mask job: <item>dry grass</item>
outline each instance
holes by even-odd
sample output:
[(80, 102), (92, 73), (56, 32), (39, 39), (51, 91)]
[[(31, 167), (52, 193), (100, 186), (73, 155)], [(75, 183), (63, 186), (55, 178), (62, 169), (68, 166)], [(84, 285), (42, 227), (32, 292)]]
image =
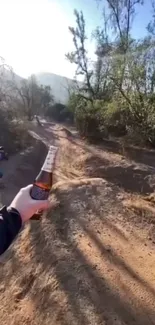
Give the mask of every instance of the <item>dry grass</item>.
[(140, 211), (143, 213), (147, 213), (149, 212), (153, 214), (154, 216), (155, 214), (155, 205), (149, 202), (147, 198), (146, 199), (141, 197), (142, 196), (136, 195), (138, 196), (134, 195), (136, 196), (131, 196), (130, 199), (128, 199), (124, 201), (124, 205), (128, 208), (132, 208)]
[(85, 172), (84, 168), (86, 156), (85, 158), (85, 154), (86, 155), (84, 151), (74, 144), (72, 145), (69, 141), (68, 139), (63, 139), (63, 142), (60, 147), (58, 157), (58, 161), (57, 168), (56, 172), (58, 176), (57, 178), (63, 180), (64, 178), (69, 180), (71, 179), (80, 178), (84, 176), (84, 172)]

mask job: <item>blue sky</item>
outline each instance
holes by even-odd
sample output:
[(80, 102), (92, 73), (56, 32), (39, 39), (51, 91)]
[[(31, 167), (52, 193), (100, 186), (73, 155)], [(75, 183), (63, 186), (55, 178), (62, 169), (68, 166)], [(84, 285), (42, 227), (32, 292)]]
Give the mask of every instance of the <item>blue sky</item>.
[[(0, 0), (0, 12), (2, 13), (0, 21), (0, 31), (1, 47), (0, 56), (3, 56), (10, 65), (14, 68), (15, 72), (24, 77), (26, 77), (33, 73), (42, 72), (51, 72), (73, 78), (76, 67), (65, 60), (65, 53), (74, 49), (73, 47), (72, 38), (68, 30), (68, 26), (73, 26), (75, 23), (73, 12), (74, 8), (83, 11), (85, 17), (88, 35), (89, 37), (92, 31), (96, 26), (101, 24), (101, 11), (98, 10), (95, 0)], [(151, 16), (151, 0), (145, 0), (145, 5), (139, 8), (139, 12), (136, 16), (132, 31), (133, 36), (137, 38), (145, 36), (146, 28)], [(95, 50), (95, 46), (93, 42), (88, 42), (87, 45), (91, 59), (95, 59), (94, 50)]]
[(135, 18), (135, 20), (133, 24), (133, 28), (132, 31), (133, 35), (135, 38), (139, 38), (143, 37), (146, 33), (146, 27), (150, 21), (150, 19), (152, 16), (152, 11), (151, 0), (145, 0), (145, 2), (143, 6), (138, 7), (138, 12)]
[[(101, 17), (101, 4), (97, 6), (97, 4), (95, 0), (58, 0), (58, 1), (67, 13), (71, 16), (72, 16), (73, 9), (76, 8), (83, 11), (86, 21), (88, 29), (91, 30), (95, 28), (96, 26), (102, 22)], [(146, 27), (148, 23), (150, 20), (152, 8), (151, 4), (151, 0), (144, 0), (145, 2), (143, 6), (139, 6), (137, 7), (138, 11), (136, 15), (134, 20), (132, 32), (133, 36), (137, 38), (141, 38), (146, 32)], [(102, 4), (103, 3), (105, 2), (102, 0)]]

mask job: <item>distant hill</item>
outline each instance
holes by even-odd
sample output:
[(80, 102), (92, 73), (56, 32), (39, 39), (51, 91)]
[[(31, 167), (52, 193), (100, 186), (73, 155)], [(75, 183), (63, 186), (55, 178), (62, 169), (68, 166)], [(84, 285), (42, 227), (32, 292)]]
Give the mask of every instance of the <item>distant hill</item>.
[(63, 103), (67, 103), (69, 96), (69, 90), (67, 89), (74, 89), (75, 87), (75, 81), (71, 79), (58, 75), (51, 73), (39, 73), (35, 75), (38, 83), (44, 85), (50, 85), (52, 90), (52, 94), (54, 95), (55, 101)]
[(19, 84), (23, 78), (18, 75), (10, 69), (4, 66), (0, 66), (0, 79), (5, 83), (10, 83), (17, 82), (15, 83)]
[[(37, 73), (39, 74), (35, 74), (36, 80), (40, 85), (47, 86), (51, 86), (53, 96), (55, 101), (58, 102), (65, 104), (67, 103), (69, 96), (69, 91), (76, 88), (74, 80), (56, 74), (50, 73)], [(10, 70), (5, 68), (0, 68), (0, 79), (3, 79), (3, 83), (11, 84), (15, 82), (18, 86), (19, 85), (23, 78), (18, 75)]]

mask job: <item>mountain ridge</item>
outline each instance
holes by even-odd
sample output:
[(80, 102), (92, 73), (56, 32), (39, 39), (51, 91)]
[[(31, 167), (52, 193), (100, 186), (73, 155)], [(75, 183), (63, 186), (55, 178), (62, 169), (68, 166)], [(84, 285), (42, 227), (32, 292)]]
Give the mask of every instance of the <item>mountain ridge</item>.
[(51, 86), (52, 93), (54, 97), (55, 101), (60, 102), (64, 104), (66, 104), (69, 98), (69, 93), (71, 89), (75, 89), (75, 85), (76, 81), (74, 79), (66, 78), (68, 77), (58, 75), (54, 73), (46, 72), (43, 72), (35, 74), (36, 79), (39, 84), (45, 86)]
[[(41, 85), (46, 86), (50, 86), (51, 88), (52, 95), (54, 96), (54, 100), (55, 102), (59, 102), (63, 104), (67, 104), (71, 90), (75, 90), (77, 88), (76, 85), (76, 81), (73, 79), (68, 78), (54, 73), (48, 72), (41, 72), (34, 74), (34, 75), (38, 84)], [(6, 81), (4, 82), (11, 82), (9, 83), (15, 82), (18, 86), (22, 80), (30, 78), (24, 78), (19, 75), (11, 70), (11, 71), (7, 69), (4, 69), (4, 73), (1, 77)]]

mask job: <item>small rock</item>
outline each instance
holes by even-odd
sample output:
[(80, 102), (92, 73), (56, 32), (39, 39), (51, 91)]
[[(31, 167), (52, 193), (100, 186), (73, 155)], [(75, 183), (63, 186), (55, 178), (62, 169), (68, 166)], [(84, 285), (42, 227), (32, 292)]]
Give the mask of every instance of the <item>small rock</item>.
[(111, 249), (110, 248), (106, 248), (106, 251), (110, 253), (111, 253)]

